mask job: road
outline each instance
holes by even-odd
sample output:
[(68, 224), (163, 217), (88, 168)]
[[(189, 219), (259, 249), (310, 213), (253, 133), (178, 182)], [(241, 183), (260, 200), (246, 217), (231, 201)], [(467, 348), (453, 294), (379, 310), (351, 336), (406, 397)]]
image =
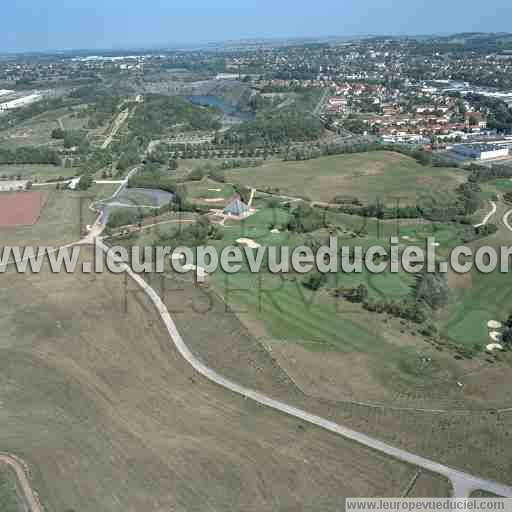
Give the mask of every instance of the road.
[(503, 222), (506, 227), (509, 231), (512, 231), (512, 227), (510, 223), (509, 224), (509, 219), (512, 214), (512, 210), (510, 210), (506, 212), (503, 218)]
[(326, 88), (321, 97), (318, 103), (313, 111), (313, 115), (317, 117), (319, 117), (321, 113), (322, 108), (329, 94), (329, 88)]
[(494, 201), (490, 201), (492, 207), (490, 212), (485, 216), (482, 222), (474, 226), (474, 228), (478, 228), (483, 226), (487, 224), (494, 214), (496, 213), (497, 209), (497, 205)]
[[(167, 308), (155, 290), (140, 276), (134, 273), (129, 266), (117, 260), (127, 273), (147, 295), (154, 305), (166, 328), (176, 348), (184, 359), (200, 374), (214, 383), (228, 390), (260, 404), (296, 418), (339, 435), (345, 438), (406, 463), (443, 476), (451, 482), (453, 497), (469, 497), (472, 492), (479, 490), (505, 497), (512, 497), (512, 487), (501, 483), (476, 476), (431, 460), (408, 451), (391, 445), (362, 433), (275, 399), (231, 381), (205, 365), (189, 349), (178, 330)], [(32, 507), (32, 512), (43, 512), (20, 463), (13, 458), (5, 455), (0, 457), (0, 462), (8, 463), (15, 469), (21, 484)], [(76, 245), (96, 245), (106, 253), (109, 248), (100, 237), (103, 227), (101, 214), (88, 235), (81, 240), (65, 247)], [(512, 233), (512, 227), (509, 222), (512, 210), (509, 210), (503, 217), (504, 224)]]
[(10, 455), (4, 454), (0, 454), (0, 463), (8, 465), (15, 471), (17, 478), (25, 497), (25, 499), (30, 508), (30, 512), (43, 512), (43, 509), (35, 492), (32, 488), (22, 463), (16, 458)]
[[(480, 490), (506, 497), (512, 497), (512, 487), (479, 477), (433, 461), (396, 447), (321, 417), (314, 415), (295, 407), (240, 385), (227, 379), (202, 363), (190, 350), (181, 336), (167, 308), (155, 290), (140, 276), (134, 273), (128, 265), (122, 264), (127, 273), (144, 291), (156, 308), (175, 346), (185, 360), (199, 373), (211, 381), (225, 388), (246, 398), (324, 429), (401, 461), (443, 476), (451, 482), (454, 497), (469, 497), (473, 491)], [(107, 253), (108, 248), (101, 239), (96, 239), (96, 245)]]
[(121, 127), (129, 116), (129, 111), (127, 110), (118, 114), (118, 115), (114, 121), (112, 129), (109, 135), (104, 142), (101, 147), (102, 149), (106, 149), (110, 144), (118, 132)]

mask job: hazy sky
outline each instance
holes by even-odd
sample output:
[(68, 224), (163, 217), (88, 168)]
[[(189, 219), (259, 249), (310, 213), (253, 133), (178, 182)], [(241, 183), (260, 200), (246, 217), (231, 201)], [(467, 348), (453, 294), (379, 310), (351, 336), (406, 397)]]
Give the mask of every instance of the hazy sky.
[(1, 29), (0, 34), (0, 51), (95, 48), (110, 48), (163, 45), (173, 43), (188, 43), (259, 37), (377, 34), (425, 34), (467, 31), (511, 31), (512, 0), (358, 0), (190, 0), (182, 2), (157, 0), (2, 0), (0, 10)]

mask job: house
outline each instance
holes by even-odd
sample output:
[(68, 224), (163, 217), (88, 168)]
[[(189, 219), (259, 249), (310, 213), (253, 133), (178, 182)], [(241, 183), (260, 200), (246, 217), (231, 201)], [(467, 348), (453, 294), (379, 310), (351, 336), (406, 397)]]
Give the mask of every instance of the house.
[(249, 206), (242, 201), (239, 195), (235, 195), (232, 199), (230, 199), (223, 212), (225, 215), (232, 216), (240, 217), (245, 216), (249, 213)]
[(469, 130), (474, 129), (485, 129), (487, 126), (487, 119), (483, 116), (481, 112), (475, 111), (477, 112), (470, 112), (466, 113), (465, 118), (465, 128)]

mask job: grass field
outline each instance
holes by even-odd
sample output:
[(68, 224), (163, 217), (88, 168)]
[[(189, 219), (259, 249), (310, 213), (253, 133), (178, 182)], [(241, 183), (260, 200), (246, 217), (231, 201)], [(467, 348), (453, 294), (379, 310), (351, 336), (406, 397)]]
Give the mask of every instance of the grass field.
[(58, 140), (52, 139), (51, 134), (54, 129), (58, 127), (58, 119), (67, 113), (65, 109), (58, 109), (60, 110), (48, 111), (25, 121), (13, 128), (6, 130), (0, 132), (0, 145), (12, 148), (34, 145), (51, 145), (57, 147), (62, 147), (62, 141)]
[(70, 178), (76, 175), (76, 169), (66, 168), (59, 166), (34, 164), (32, 165), (4, 165), (0, 166), (0, 178), (11, 179), (20, 177), (22, 179), (29, 179), (35, 182), (43, 182), (51, 180), (56, 180), (60, 178)]
[(273, 161), (256, 168), (226, 171), (226, 181), (243, 184), (263, 190), (271, 189), (282, 194), (303, 197), (313, 200), (328, 202), (338, 195), (355, 197), (366, 203), (374, 203), (378, 200), (390, 205), (396, 205), (396, 198), (400, 198), (400, 204), (416, 204), (417, 197), (421, 195), (431, 195), (453, 189), (466, 179), (464, 170), (424, 167), (411, 158), (397, 153), (379, 151), (368, 153), (324, 157), (308, 161), (294, 162)]
[[(276, 397), (437, 460), (503, 481), (510, 481), (511, 470), (509, 437), (512, 430), (512, 414), (495, 414), (488, 407), (508, 405), (512, 402), (506, 391), (507, 371), (477, 361), (465, 362), (455, 361), (452, 354), (434, 350), (405, 328), (397, 321), (392, 325), (381, 316), (360, 317), (361, 326), (374, 327), (377, 334), (371, 341), (374, 346), (385, 340), (388, 353), (371, 352), (376, 357), (368, 358), (363, 352), (317, 351), (300, 343), (272, 340), (252, 310), (237, 302), (226, 303), (208, 288), (198, 287), (187, 281), (155, 277), (153, 285), (163, 297), (181, 332), (186, 333), (187, 344), (209, 366), (237, 381)], [(437, 496), (446, 488), (446, 481), (421, 475), (410, 496), (428, 496), (425, 485)], [(401, 347), (412, 347), (416, 355), (394, 368), (388, 362)], [(384, 402), (383, 407), (369, 407), (345, 400), (369, 402), (373, 399)], [(419, 377), (422, 372), (431, 375), (423, 386)], [(421, 364), (421, 356), (432, 356), (431, 364)], [(417, 408), (434, 408), (440, 412), (420, 412)], [(455, 382), (462, 378), (465, 385), (462, 391)]]
[[(499, 268), (492, 272), (484, 274), (475, 269), (470, 273), (458, 277), (453, 275), (453, 298), (448, 311), (443, 315), (441, 323), (447, 337), (459, 343), (470, 346), (476, 344), (483, 346), (491, 342), (487, 325), (488, 320), (497, 320), (504, 321), (512, 311), (512, 277), (510, 273), (500, 273)], [(499, 230), (494, 236), (469, 244), (474, 254), (480, 246), (488, 246), (493, 247), (499, 255), (500, 247), (509, 247), (511, 234), (500, 222), (505, 210), (501, 204), (493, 221), (498, 224)]]
[(206, 178), (200, 181), (190, 181), (185, 184), (187, 193), (187, 197), (191, 199), (196, 203), (208, 205), (212, 208), (222, 208), (226, 201), (228, 199), (234, 195), (234, 188), (229, 184), (217, 183)]
[[(433, 407), (463, 399), (476, 404), (489, 399), (491, 390), (486, 379), (471, 389), (461, 391), (456, 384), (460, 374), (474, 370), (480, 363), (471, 361), (455, 361), (451, 352), (441, 353), (428, 343), (419, 332), (419, 327), (388, 316), (368, 312), (360, 306), (335, 298), (331, 291), (341, 286), (354, 287), (362, 283), (367, 286), (370, 298), (404, 298), (413, 294), (414, 276), (404, 272), (373, 274), (365, 270), (361, 274), (330, 273), (325, 287), (315, 294), (301, 285), (303, 277), (297, 274), (275, 275), (265, 271), (253, 275), (245, 263), (240, 272), (228, 275), (218, 269), (209, 282), (224, 304), (238, 314), (243, 323), (269, 347), (280, 364), (308, 394), (333, 400), (346, 399), (389, 403), (418, 404), (418, 397), (425, 396), (424, 403)], [(420, 247), (428, 236), (434, 235), (442, 244), (439, 250), (456, 245), (459, 233), (453, 225), (380, 223), (369, 219), (365, 226), (366, 236), (354, 238), (348, 234), (362, 219), (335, 213), (328, 216), (346, 235), (340, 235), (340, 244), (351, 246), (360, 245), (365, 248), (375, 245), (389, 246), (389, 236), (393, 234), (415, 237)], [(220, 250), (227, 245), (235, 245), (238, 238), (250, 238), (263, 245), (287, 246), (291, 249), (304, 243), (307, 236), (288, 232), (270, 233), (270, 226), (286, 224), (290, 215), (283, 209), (264, 209), (242, 222), (228, 221), (224, 230), (224, 240), (210, 242)], [(128, 245), (153, 245), (158, 234), (175, 233), (175, 227), (162, 226), (156, 233), (148, 231), (126, 241)], [(314, 237), (325, 243), (329, 234), (323, 231), (313, 233)], [(496, 395), (497, 403), (507, 402), (508, 393)]]
[(36, 275), (4, 274), (0, 295), (2, 311), (0, 318), (0, 393), (2, 423), (0, 447), (23, 458), (29, 465), (37, 491), (48, 510), (112, 511), (269, 510), (341, 510), (344, 496), (400, 495), (411, 481), (414, 469), (352, 444), (342, 439), (232, 395), (198, 376), (175, 351), (155, 312), (129, 283), (126, 289), (123, 277), (106, 274), (99, 276), (42, 272)]
[(20, 490), (16, 475), (9, 467), (0, 464), (0, 510), (3, 512), (30, 512), (28, 509)]
[(506, 178), (502, 179), (494, 180), (484, 184), (487, 187), (495, 187), (498, 191), (505, 192), (512, 190), (512, 180), (510, 179), (504, 179)]

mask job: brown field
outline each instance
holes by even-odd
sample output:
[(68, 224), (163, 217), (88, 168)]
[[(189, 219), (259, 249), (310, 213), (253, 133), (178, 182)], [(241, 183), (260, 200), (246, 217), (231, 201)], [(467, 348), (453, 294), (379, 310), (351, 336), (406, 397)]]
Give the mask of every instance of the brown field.
[[(137, 289), (125, 284), (123, 277), (111, 275), (53, 274), (46, 271), (36, 275), (5, 274), (0, 289), (0, 395), (2, 428), (0, 432), (0, 450), (18, 455), (28, 463), (36, 488), (47, 510), (104, 511), (234, 511), (317, 511), (342, 510), (345, 496), (401, 495), (410, 483), (415, 469), (316, 428), (233, 395), (197, 375), (175, 350), (156, 313)], [(215, 327), (203, 324), (197, 327), (226, 334), (231, 325), (222, 321)], [(265, 361), (266, 353), (261, 351), (261, 364)], [(229, 333), (235, 340), (238, 330)], [(220, 335), (210, 341), (218, 344)]]
[(17, 226), (32, 225), (36, 222), (46, 202), (48, 195), (44, 192), (38, 192), (31, 191), (27, 192), (0, 192), (0, 228), (12, 228)]
[(50, 190), (44, 207), (41, 211), (38, 219), (34, 224), (0, 229), (0, 248), (9, 245), (18, 245), (22, 246), (29, 245), (43, 245), (60, 246), (80, 239), (85, 231), (85, 226), (93, 222), (96, 214), (87, 208), (94, 197), (89, 196), (95, 192), (78, 192), (55, 190)]

